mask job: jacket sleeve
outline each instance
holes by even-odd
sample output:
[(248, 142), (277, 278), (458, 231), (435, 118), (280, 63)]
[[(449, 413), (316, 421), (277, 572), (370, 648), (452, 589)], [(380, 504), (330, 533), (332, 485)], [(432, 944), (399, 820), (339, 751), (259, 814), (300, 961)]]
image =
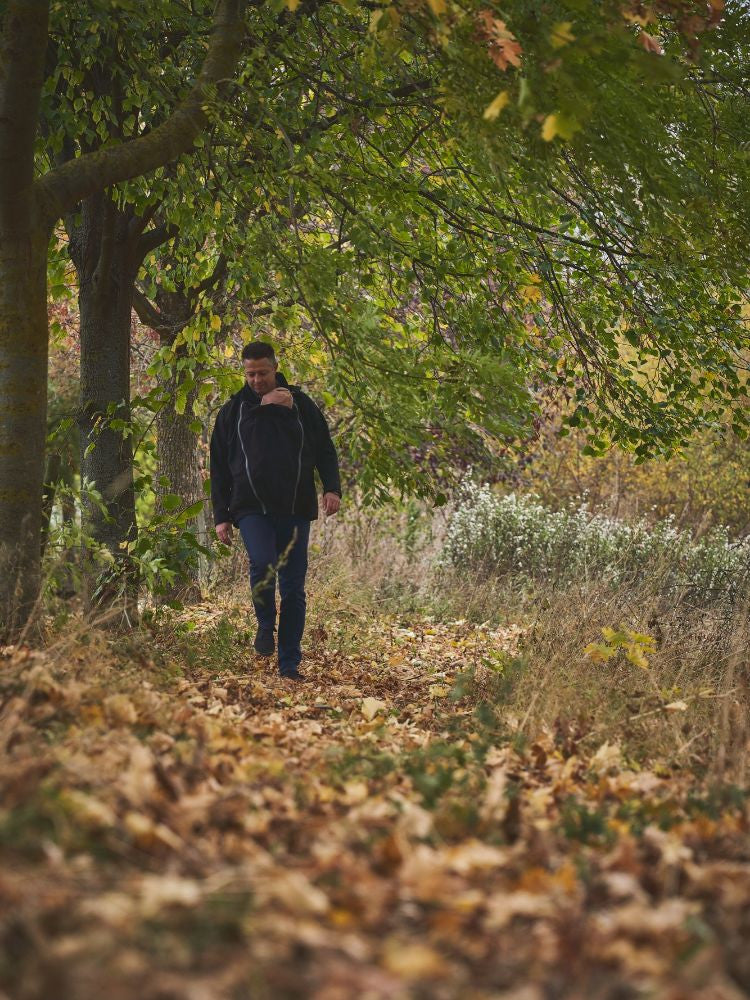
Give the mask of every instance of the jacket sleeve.
[(210, 443), (210, 471), (212, 504), (215, 525), (232, 521), (229, 511), (232, 481), (228, 458), (228, 443), (225, 414), (223, 409), (218, 413), (214, 426)]
[(336, 493), (341, 497), (342, 493), (337, 452), (331, 437), (329, 428), (324, 416), (313, 400), (309, 400), (310, 417), (314, 431), (315, 453), (315, 464), (321, 479), (324, 493), (329, 492)]

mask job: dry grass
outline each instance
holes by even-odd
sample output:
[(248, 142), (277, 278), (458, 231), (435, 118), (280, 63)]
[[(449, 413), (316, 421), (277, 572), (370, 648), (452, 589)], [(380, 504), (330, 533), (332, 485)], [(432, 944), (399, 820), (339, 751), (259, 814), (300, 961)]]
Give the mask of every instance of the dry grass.
[[(667, 759), (675, 766), (696, 769), (743, 785), (747, 779), (750, 703), (750, 629), (748, 608), (677, 606), (661, 593), (658, 569), (648, 581), (615, 590), (596, 579), (565, 587), (533, 584), (517, 576), (494, 577), (470, 570), (447, 572), (434, 569), (444, 518), (361, 511), (319, 525), (313, 539), (310, 579), (311, 620), (320, 627), (343, 611), (351, 623), (350, 641), (356, 644), (359, 627), (374, 610), (403, 617), (427, 616), (439, 621), (467, 620), (502, 625), (518, 622), (524, 629), (520, 656), (478, 666), (474, 680), (474, 697), (501, 703), (509, 721), (528, 736), (545, 729), (556, 731), (561, 741), (587, 740), (590, 746), (607, 741), (621, 745), (626, 753), (640, 760)], [(653, 637), (653, 649), (647, 653), (648, 669), (639, 668), (621, 652), (606, 663), (595, 662), (584, 651), (588, 644), (602, 640), (602, 627), (622, 627)]]

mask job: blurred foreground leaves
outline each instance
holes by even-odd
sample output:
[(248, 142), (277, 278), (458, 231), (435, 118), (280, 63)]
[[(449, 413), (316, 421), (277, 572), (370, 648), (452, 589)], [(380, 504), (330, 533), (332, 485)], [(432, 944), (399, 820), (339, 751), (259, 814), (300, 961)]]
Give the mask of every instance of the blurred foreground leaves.
[[(664, 765), (640, 766), (616, 743), (595, 744), (552, 727), (529, 740), (497, 708), (497, 674), (516, 657), (520, 629), (418, 620), (407, 623), (385, 619), (357, 623), (358, 641), (347, 654), (323, 633), (310, 632), (309, 685), (292, 687), (277, 680), (266, 660), (222, 663), (195, 656), (177, 670), (178, 630), (164, 629), (117, 666), (105, 639), (94, 633), (43, 652), (8, 647), (0, 660), (0, 849), (0, 985), (14, 998), (153, 998), (313, 997), (322, 1000), (353, 997), (600, 997), (741, 998), (750, 990), (750, 844), (745, 793)], [(217, 613), (208, 608), (191, 609), (190, 643), (209, 654)]]

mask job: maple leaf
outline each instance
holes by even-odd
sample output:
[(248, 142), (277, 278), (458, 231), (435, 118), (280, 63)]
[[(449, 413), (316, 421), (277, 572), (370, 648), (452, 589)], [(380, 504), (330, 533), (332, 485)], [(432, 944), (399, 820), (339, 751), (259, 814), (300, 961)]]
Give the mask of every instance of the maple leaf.
[(549, 142), (558, 136), (562, 139), (567, 140), (571, 139), (575, 132), (580, 129), (580, 124), (574, 119), (569, 116), (558, 113), (554, 113), (546, 116), (543, 122), (541, 133), (543, 140)]
[(490, 10), (481, 10), (478, 15), (480, 37), (487, 43), (489, 56), (501, 71), (505, 71), (509, 65), (520, 66), (522, 47), (504, 21), (498, 18)]

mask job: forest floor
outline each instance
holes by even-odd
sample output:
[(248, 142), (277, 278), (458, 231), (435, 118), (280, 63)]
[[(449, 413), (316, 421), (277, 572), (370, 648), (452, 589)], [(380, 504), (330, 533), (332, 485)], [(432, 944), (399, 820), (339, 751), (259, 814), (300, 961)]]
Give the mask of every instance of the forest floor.
[(44, 651), (12, 646), (0, 651), (0, 995), (19, 1000), (209, 1000), (395, 998), (669, 998), (673, 1000), (738, 1000), (750, 991), (750, 848), (748, 799), (742, 791), (662, 764), (630, 761), (616, 743), (599, 744), (560, 723), (524, 738), (524, 722), (494, 709), (522, 636), (521, 628), (349, 614), (308, 630), (305, 685), (279, 681), (271, 661), (248, 655), (252, 637), (238, 610), (201, 607), (115, 641), (101, 630), (69, 634)]

